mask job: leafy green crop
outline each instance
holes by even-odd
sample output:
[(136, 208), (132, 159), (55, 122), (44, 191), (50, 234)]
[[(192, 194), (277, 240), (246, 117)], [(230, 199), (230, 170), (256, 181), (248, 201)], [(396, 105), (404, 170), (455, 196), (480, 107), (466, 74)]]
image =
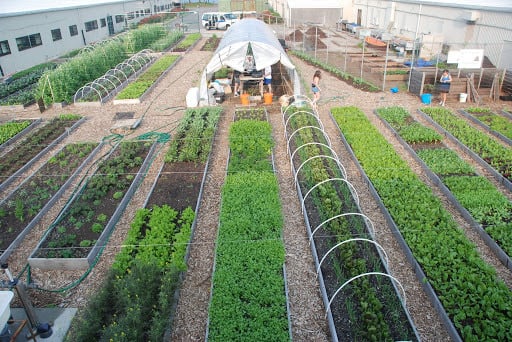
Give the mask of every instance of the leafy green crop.
[(150, 67), (135, 81), (130, 84), (122, 91), (117, 95), (116, 99), (136, 99), (142, 96), (154, 83), (162, 74), (166, 70), (177, 60), (179, 56), (175, 55), (167, 55), (162, 57), (157, 61)]
[(21, 121), (11, 121), (0, 125), (0, 145), (4, 143), (15, 136), (17, 134), (22, 131), (31, 124), (31, 120), (25, 120)]
[[(361, 110), (353, 107), (332, 108), (333, 116), (397, 226), (412, 252), (427, 276), (425, 280), (431, 283), (443, 306), (463, 339), (468, 341), (503, 340), (512, 335), (512, 291), (497, 277), (495, 269), (485, 263), (479, 255), (475, 247), (466, 237), (429, 187), (418, 179), (409, 168), (403, 166), (403, 161), (391, 146), (369, 121)], [(384, 173), (375, 169), (386, 169), (390, 171)]]
[[(230, 165), (229, 167), (233, 172), (228, 174), (222, 190), (222, 201), (216, 251), (215, 270), (213, 277), (213, 291), (209, 311), (208, 340), (213, 341), (233, 341), (243, 339), (249, 341), (261, 341), (266, 340), (285, 341), (289, 340), (288, 323), (283, 273), (284, 247), (281, 238), (283, 219), (280, 207), (277, 180), (273, 172), (266, 172), (249, 170), (247, 163), (240, 162), (242, 170)], [(267, 122), (243, 120), (235, 124), (229, 135), (230, 145), (237, 148), (241, 158), (247, 158), (256, 164), (267, 163), (266, 170), (271, 171), (269, 155), (272, 144), (269, 135), (269, 126)], [(240, 153), (239, 146), (251, 146), (246, 153)], [(250, 126), (253, 130), (248, 137), (244, 136)]]

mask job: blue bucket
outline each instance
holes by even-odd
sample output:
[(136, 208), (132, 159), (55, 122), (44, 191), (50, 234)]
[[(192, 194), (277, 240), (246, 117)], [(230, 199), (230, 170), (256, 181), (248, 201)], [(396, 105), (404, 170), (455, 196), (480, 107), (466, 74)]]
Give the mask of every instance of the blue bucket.
[(398, 87), (392, 87), (394, 88), (390, 88), (391, 93), (396, 93), (400, 90), (399, 89)]
[(421, 95), (421, 99), (422, 103), (426, 104), (430, 104), (431, 102), (431, 96), (433, 95), (429, 94), (426, 93)]

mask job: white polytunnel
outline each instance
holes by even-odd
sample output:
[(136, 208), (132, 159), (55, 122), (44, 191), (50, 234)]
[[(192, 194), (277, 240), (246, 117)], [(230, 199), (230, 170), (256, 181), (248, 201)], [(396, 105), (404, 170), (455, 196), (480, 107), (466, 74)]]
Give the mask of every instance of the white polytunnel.
[(221, 40), (217, 49), (202, 74), (199, 92), (199, 105), (203, 106), (211, 103), (208, 91), (208, 82), (215, 72), (226, 66), (238, 71), (243, 72), (247, 52), (250, 45), (252, 52), (256, 70), (261, 70), (278, 62), (285, 66), (293, 83), (293, 87), (294, 95), (300, 93), (300, 83), (294, 66), (288, 57), (272, 29), (262, 21), (254, 18), (245, 18), (234, 24), (227, 30)]

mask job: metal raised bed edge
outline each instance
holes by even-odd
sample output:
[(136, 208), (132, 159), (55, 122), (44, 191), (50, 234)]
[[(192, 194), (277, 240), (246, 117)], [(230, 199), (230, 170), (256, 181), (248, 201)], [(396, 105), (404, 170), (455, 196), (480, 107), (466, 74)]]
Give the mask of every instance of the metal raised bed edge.
[[(15, 143), (23, 138), (29, 132), (35, 128), (38, 124), (42, 122), (41, 118), (35, 120), (34, 121), (33, 119), (31, 124), (24, 129), (13, 137), (8, 140), (1, 145), (0, 146), (0, 152), (2, 152), (9, 146)], [(24, 120), (14, 120), (17, 121), (26, 121)]]
[[(290, 310), (289, 295), (289, 291), (287, 282), (286, 271), (286, 263), (283, 263), (282, 267), (283, 271), (284, 288), (286, 300), (286, 306), (288, 325), (288, 333), (291, 341), (293, 341), (291, 318)], [(217, 243), (215, 243), (214, 259), (213, 264), (211, 280), (210, 294), (209, 298), (208, 311), (210, 306), (214, 288), (213, 277), (216, 267), (217, 247)], [(210, 318), (208, 314), (206, 327), (205, 332), (205, 341), (208, 341)], [(272, 168), (274, 174), (276, 173), (274, 161), (274, 153), (272, 148), (271, 158)], [(229, 153), (226, 161), (225, 172), (225, 176), (227, 176), (229, 161), (231, 153)], [(265, 107), (264, 109), (265, 113), (265, 121), (268, 122), (268, 113)], [(220, 227), (220, 215), (217, 223), (217, 227)], [(234, 123), (235, 113), (234, 112), (233, 119), (230, 124)], [(220, 206), (222, 208), (222, 198)], [(256, 107), (248, 107), (253, 109)], [(244, 108), (240, 108), (240, 110), (244, 110)], [(217, 230), (217, 234), (218, 236), (218, 228)], [(282, 210), (282, 206), (280, 209)], [(282, 230), (281, 233), (282, 236)]]
[(92, 265), (99, 252), (107, 242), (114, 228), (129, 202), (134, 193), (142, 181), (143, 177), (150, 165), (158, 143), (154, 142), (144, 161), (132, 183), (118, 206), (113, 214), (86, 258), (39, 258), (35, 256), (42, 245), (53, 229), (49, 229), (41, 239), (36, 247), (32, 252), (28, 260), (31, 267), (47, 270), (62, 269), (67, 270), (84, 269)]
[[(316, 245), (313, 238), (311, 240), (310, 246), (315, 263), (316, 268), (319, 272), (318, 277), (320, 290), (324, 304), (327, 306), (330, 301), (328, 297), (321, 268), (319, 266), (319, 260)], [(326, 315), (331, 336), (333, 341), (338, 341), (337, 331), (332, 314), (332, 310), (328, 310), (327, 315)], [(417, 330), (409, 313), (402, 300), (400, 300), (401, 306), (418, 341), (421, 341)], [(304, 221), (306, 225), (308, 236), (312, 238), (312, 232), (307, 211), (303, 210)], [(384, 269), (386, 270), (387, 274), (391, 275), (387, 264), (384, 262), (382, 252), (380, 249), (376, 248), (376, 250)], [(296, 187), (298, 195), (303, 199), (302, 190), (300, 189), (300, 185), (297, 181)], [(398, 296), (399, 291), (394, 280), (390, 280), (391, 283)], [(365, 219), (364, 223), (369, 233), (371, 232)], [(356, 203), (360, 213), (363, 213), (358, 203)], [(296, 174), (295, 167), (292, 163), (293, 173)], [(320, 117), (315, 116), (318, 121), (321, 125)], [(325, 131), (324, 134), (328, 140), (330, 140)], [(365, 173), (360, 170), (363, 175)], [(369, 182), (368, 178), (366, 182)]]
[[(0, 256), (0, 263), (6, 262), (11, 253), (15, 250), (28, 232), (30, 232), (33, 228), (40, 220), (53, 206), (58, 199), (61, 198), (64, 193), (70, 186), (72, 182), (76, 179), (78, 175), (83, 169), (101, 149), (105, 143), (102, 142), (97, 146), (81, 164), (62, 186), (50, 199), (34, 218), (28, 224), (18, 236)], [(14, 190), (3, 202), (8, 200), (15, 195), (16, 190), (30, 180), (38, 170), (37, 170)]]
[[(462, 342), (462, 339), (459, 334), (453, 323), (449, 317), (433, 288), (429, 282), (425, 281), (427, 278), (419, 263), (418, 263), (391, 216), (389, 212), (382, 202), (382, 201), (376, 190), (364, 171), (353, 151), (337, 124), (341, 139), (344, 145), (368, 186), (370, 191), (377, 203), (398, 243), (412, 267), (420, 284), (430, 300), (433, 306), (438, 313), (450, 336), (455, 341)], [(336, 122), (331, 112), (329, 114), (334, 123)]]
[[(464, 208), (442, 181), (418, 156), (412, 148), (391, 126), (388, 122), (376, 114), (379, 119), (395, 136), (400, 143), (419, 164), (428, 177), (441, 191), (457, 209), (468, 222), (472, 228), (476, 230), (479, 235), (498, 258), (508, 269), (512, 271), (512, 260), (494, 240), (473, 217), (466, 208)], [(448, 148), (443, 144), (444, 147)]]
[(1, 184), (0, 185), (0, 191), (4, 190), (4, 189), (22, 174), (26, 171), (33, 166), (33, 164), (39, 160), (43, 156), (52, 148), (66, 137), (75, 129), (82, 123), (86, 120), (84, 116), (76, 122), (68, 129), (41, 151), (34, 157), (22, 167)]
[[(489, 134), (491, 134), (502, 141), (510, 146), (512, 146), (512, 139), (510, 139), (499, 132), (494, 130), (474, 116), (467, 112), (463, 110), (459, 110), (459, 113), (463, 115), (464, 117), (480, 127), (485, 129)], [(498, 114), (492, 113), (496, 116)]]
[(495, 177), (499, 182), (501, 184), (510, 191), (512, 191), (512, 183), (486, 162), (478, 155), (467, 147), (467, 146), (460, 142), (457, 138), (447, 131), (430, 117), (419, 109), (418, 108), (418, 113), (427, 121), (439, 130), (444, 135), (465, 152), (471, 156), (483, 167)]

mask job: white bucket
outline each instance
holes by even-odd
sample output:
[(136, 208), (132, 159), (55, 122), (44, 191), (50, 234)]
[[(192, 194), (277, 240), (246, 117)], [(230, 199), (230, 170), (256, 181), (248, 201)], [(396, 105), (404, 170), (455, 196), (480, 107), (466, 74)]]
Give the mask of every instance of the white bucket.
[(187, 107), (197, 107), (199, 102), (199, 88), (195, 87), (194, 88), (190, 88), (187, 93), (186, 98)]
[(462, 103), (465, 103), (467, 99), (468, 94), (466, 93), (460, 93), (459, 101)]

